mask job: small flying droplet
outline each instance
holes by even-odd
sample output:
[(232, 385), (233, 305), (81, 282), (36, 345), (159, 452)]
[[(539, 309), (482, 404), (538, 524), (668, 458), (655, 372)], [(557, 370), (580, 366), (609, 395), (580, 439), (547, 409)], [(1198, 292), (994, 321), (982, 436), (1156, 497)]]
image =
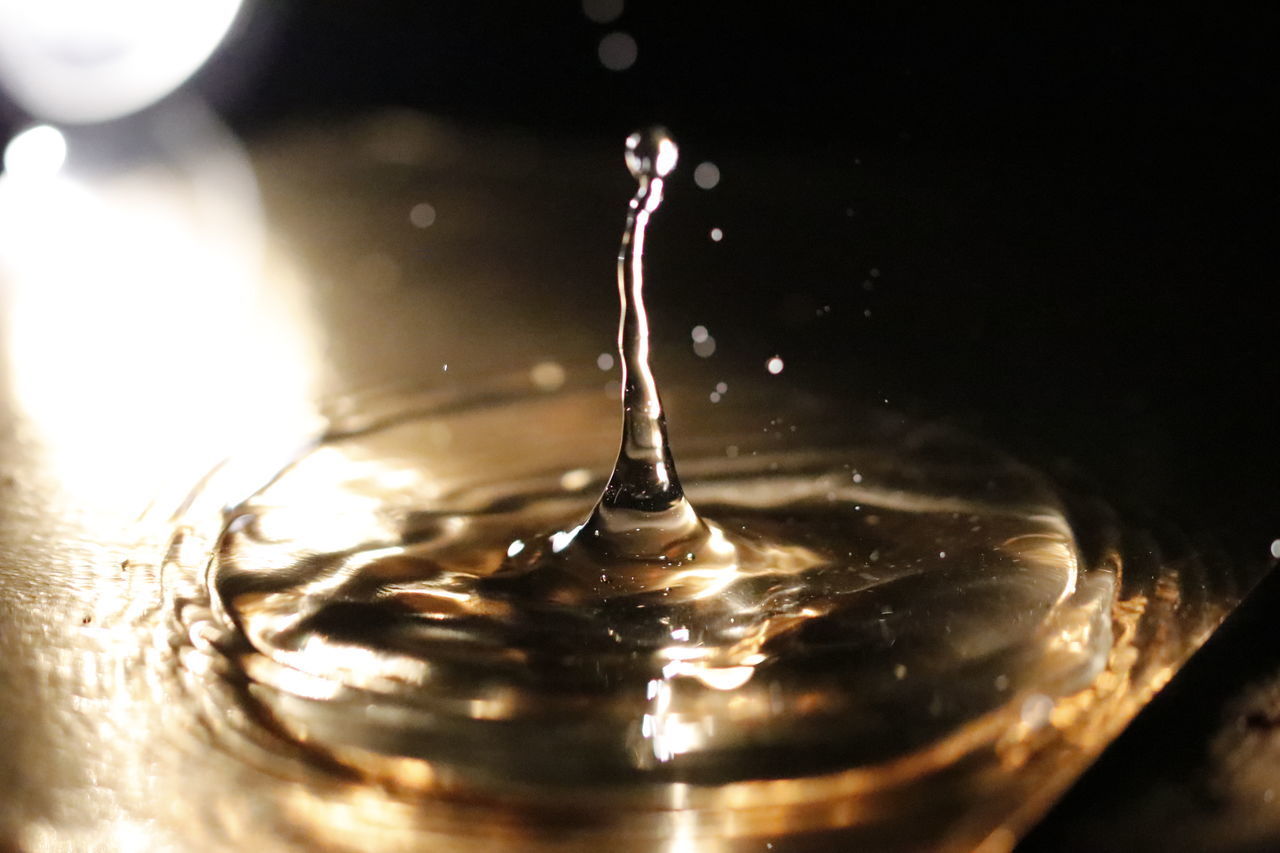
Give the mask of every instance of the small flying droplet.
[(598, 46), (598, 56), (601, 63), (604, 67), (612, 71), (624, 71), (631, 67), (636, 61), (638, 54), (638, 47), (633, 37), (624, 32), (614, 32), (603, 37)]
[(24, 130), (13, 138), (3, 150), (3, 168), (12, 175), (24, 177), (49, 177), (55, 175), (64, 165), (67, 155), (67, 142), (63, 134), (54, 127), (47, 125), (38, 125)]
[(785, 365), (781, 357), (775, 355), (766, 362), (766, 368), (769, 373), (773, 375), (780, 374), (783, 370)]
[(409, 216), (411, 224), (420, 229), (425, 229), (431, 226), (436, 220), (437, 215), (435, 207), (425, 201), (414, 206), (411, 210)]
[(530, 378), (534, 385), (545, 391), (554, 391), (561, 387), (566, 379), (566, 373), (564, 369), (559, 363), (552, 361), (537, 363), (530, 371)]
[(584, 15), (594, 23), (605, 24), (609, 23), (620, 17), (624, 9), (624, 0), (583, 0), (582, 5)]
[(695, 184), (700, 188), (706, 190), (712, 189), (718, 185), (721, 176), (719, 168), (713, 163), (708, 161), (699, 164), (694, 170), (693, 177)]

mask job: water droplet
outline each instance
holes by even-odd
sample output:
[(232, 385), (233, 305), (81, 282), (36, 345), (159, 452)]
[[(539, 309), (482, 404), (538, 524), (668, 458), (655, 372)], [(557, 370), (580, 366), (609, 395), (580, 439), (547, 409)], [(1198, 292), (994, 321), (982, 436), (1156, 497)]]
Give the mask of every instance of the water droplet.
[(534, 385), (545, 391), (553, 391), (558, 389), (565, 383), (566, 373), (563, 367), (558, 362), (546, 361), (536, 364), (530, 371), (530, 378)]
[(620, 17), (624, 9), (624, 0), (582, 0), (582, 7), (584, 15), (594, 23), (603, 24), (609, 23)]
[(712, 189), (719, 184), (721, 176), (719, 168), (713, 163), (708, 161), (699, 164), (694, 170), (693, 177), (695, 184), (700, 188), (706, 190)]
[(710, 234), (710, 239), (715, 242), (720, 242), (724, 237), (722, 229), (716, 227), (711, 229)]
[(772, 356), (766, 363), (766, 368), (769, 373), (773, 375), (781, 374), (785, 366), (782, 358), (778, 356)]
[(409, 218), (411, 223), (416, 227), (422, 229), (430, 227), (436, 220), (436, 210), (434, 206), (425, 202), (416, 204), (411, 210)]
[(630, 68), (636, 61), (638, 56), (638, 47), (633, 37), (624, 32), (615, 32), (602, 37), (598, 47), (598, 58), (603, 66), (612, 71), (623, 71)]

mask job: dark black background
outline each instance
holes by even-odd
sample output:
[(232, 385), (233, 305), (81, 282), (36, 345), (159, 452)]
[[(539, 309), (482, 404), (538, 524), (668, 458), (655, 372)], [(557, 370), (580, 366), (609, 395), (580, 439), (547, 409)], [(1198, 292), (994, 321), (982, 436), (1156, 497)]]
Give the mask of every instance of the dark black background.
[[(1275, 305), (1276, 155), (1265, 127), (1277, 113), (1275, 48), (1280, 14), (1218, 5), (1034, 4), (1007, 10), (984, 4), (783, 4), (631, 3), (612, 24), (593, 24), (577, 4), (481, 3), (263, 3), (198, 82), (236, 127), (249, 134), (289, 118), (347, 114), (381, 105), (415, 106), (448, 117), (612, 141), (651, 119), (665, 123), (701, 151), (750, 152), (792, 162), (798, 183), (831, 184), (863, 169), (879, 182), (850, 229), (774, 235), (777, 278), (737, 292), (746, 312), (777, 313), (779, 278), (801, 275), (813, 304), (860, 309), (856, 285), (877, 264), (904, 310), (857, 329), (800, 329), (815, 360), (838, 365), (847, 352), (895, 379), (879, 391), (905, 392), (1015, 444), (1065, 460), (1136, 501), (1239, 540), (1256, 556), (1280, 533), (1274, 418), (1280, 375), (1271, 344), (1280, 321)], [(631, 33), (640, 49), (634, 68), (612, 73), (595, 58), (599, 38), (615, 29)], [(876, 215), (874, 198), (910, 195), (914, 213)]]
[[(249, 135), (291, 118), (338, 116), (385, 105), (410, 106), (463, 120), (613, 141), (642, 123), (660, 119), (702, 152), (752, 153), (794, 165), (795, 182), (820, 192), (865, 169), (866, 199), (850, 198), (856, 222), (759, 235), (775, 244), (751, 261), (763, 274), (734, 294), (745, 314), (786, 315), (779, 293), (805, 290), (801, 306), (878, 307), (856, 288), (870, 266), (881, 268), (895, 299), (876, 323), (798, 329), (810, 364), (825, 364), (838, 383), (840, 363), (854, 356), (884, 379), (869, 393), (921, 399), (931, 412), (952, 415), (1018, 447), (1073, 465), (1117, 495), (1221, 535), (1256, 556), (1280, 533), (1274, 417), (1280, 382), (1271, 340), (1280, 321), (1274, 302), (1277, 156), (1266, 126), (1277, 113), (1276, 12), (1218, 5), (1029, 4), (1005, 10), (988, 4), (628, 3), (622, 17), (605, 26), (590, 21), (577, 3), (453, 2), (261, 3), (198, 82), (237, 128)], [(598, 40), (613, 29), (631, 33), (640, 48), (636, 65), (622, 73), (606, 70), (595, 56)]]
[[(751, 193), (777, 190), (724, 181), (718, 213), (768, 249), (699, 272), (739, 278), (733, 305), (773, 351), (788, 343), (813, 381), (856, 385), (861, 392), (957, 418), (1028, 453), (1068, 463), (1119, 496), (1221, 535), (1259, 556), (1280, 533), (1280, 461), (1273, 436), (1280, 372), (1271, 342), (1280, 323), (1276, 302), (1277, 157), (1269, 125), (1280, 112), (1276, 52), (1280, 13), (1261, 4), (928, 4), (628, 2), (620, 18), (603, 26), (588, 19), (578, 3), (271, 0), (250, 5), (228, 43), (193, 83), (239, 131), (251, 137), (293, 120), (321, 121), (384, 106), (406, 106), (469, 122), (614, 143), (637, 125), (661, 120), (693, 151), (719, 161), (743, 154), (770, 161), (821, 202), (768, 223), (750, 223)], [(632, 34), (640, 48), (635, 66), (610, 72), (596, 58), (599, 38), (615, 29)], [(874, 322), (778, 323), (827, 304), (848, 317), (873, 308)], [(24, 119), (13, 105), (1, 105), (0, 131), (13, 131)], [(872, 266), (884, 272), (877, 296), (858, 289)], [(833, 198), (829, 218), (816, 210)], [(857, 361), (856, 377), (839, 368)]]

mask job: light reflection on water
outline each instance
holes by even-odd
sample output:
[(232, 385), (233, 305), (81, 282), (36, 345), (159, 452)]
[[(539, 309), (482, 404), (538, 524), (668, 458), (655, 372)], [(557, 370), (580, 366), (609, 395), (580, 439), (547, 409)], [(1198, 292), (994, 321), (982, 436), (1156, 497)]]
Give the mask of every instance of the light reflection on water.
[[(0, 178), (0, 282), (10, 387), (16, 403), (36, 427), (60, 483), (94, 504), (131, 507), (189, 485), (229, 453), (278, 452), (280, 440), (295, 440), (308, 417), (318, 354), (301, 284), (268, 233), (253, 172), (242, 149), (200, 105), (180, 104), (134, 128), (135, 139), (153, 149), (118, 166), (77, 155), (77, 136), (71, 132), (65, 164), (30, 151)], [(57, 130), (44, 128), (43, 149), (62, 139)]]
[[(0, 618), (5, 725), (18, 724), (25, 757), (20, 795), (0, 799), (0, 825), (15, 826), (24, 849), (190, 846), (195, 849), (294, 850), (319, 837), (339, 848), (414, 849), (452, 841), (457, 849), (554, 849), (561, 842), (598, 850), (600, 841), (562, 810), (511, 810), (418, 796), (451, 785), (448, 769), (390, 751), (378, 757), (376, 785), (355, 781), (341, 768), (374, 763), (374, 757), (334, 749), (338, 767), (321, 763), (270, 729), (229, 676), (223, 627), (192, 607), (214, 541), (193, 528), (136, 546), (117, 525), (149, 500), (165, 511), (224, 454), (235, 458), (186, 516), (218, 519), (223, 499), (243, 496), (311, 429), (313, 392), (330, 359), (304, 305), (301, 265), (324, 266), (326, 259), (288, 258), (262, 216), (243, 159), (195, 146), (127, 171), (80, 168), (75, 134), (70, 133), (66, 165), (29, 193), (7, 175), (0, 183), (6, 374), (11, 395), (40, 455), (23, 463), (40, 467), (72, 501), (65, 516), (54, 517), (34, 504), (0, 520), (25, 538), (5, 541)], [(902, 787), (923, 765), (715, 789), (676, 783), (650, 795), (634, 827), (638, 837), (663, 837), (671, 850), (720, 849), (805, 827), (871, 825), (899, 807), (899, 827), (922, 828), (957, 820), (951, 793), (1006, 835), (1026, 824), (1178, 667), (1238, 593), (1230, 579), (1175, 560), (1145, 543), (1094, 546), (1078, 568), (1082, 575), (1103, 566), (1124, 579), (1109, 615), (1116, 636), (1105, 668), (1089, 687), (1057, 706), (1045, 691), (1012, 703), (1012, 724), (982, 731), (997, 743), (983, 765), (990, 787), (958, 785), (922, 792)], [(331, 703), (342, 685), (252, 657), (242, 661), (249, 678), (309, 702)], [(435, 500), (441, 472), (369, 467), (372, 493), (400, 490)], [(708, 734), (668, 707), (652, 721), (658, 751), (674, 756)], [(420, 310), (408, 317), (383, 317), (403, 338), (421, 338), (442, 313)], [(325, 530), (329, 547), (342, 544), (368, 516), (368, 501)], [(1078, 630), (1052, 634), (1053, 653), (1068, 659), (1080, 652)], [(557, 472), (556, 484), (578, 495), (586, 459)], [(496, 693), (471, 706), (476, 717), (502, 716), (511, 707)], [(1063, 561), (1050, 542), (1024, 540), (1028, 560)], [(436, 428), (424, 438), (447, 467), (452, 436)], [(440, 191), (438, 233), (462, 206)], [(886, 662), (886, 676), (914, 682), (922, 673)], [(760, 662), (751, 657), (743, 673), (725, 667), (719, 691)], [(923, 770), (954, 766), (958, 753), (944, 753)], [(768, 714), (769, 695), (755, 694), (749, 712)], [(424, 677), (417, 668), (398, 672), (402, 682)], [(96, 520), (70, 519), (77, 509), (98, 514)], [(596, 359), (598, 341), (587, 341), (581, 350)], [(527, 363), (561, 354), (547, 349)]]

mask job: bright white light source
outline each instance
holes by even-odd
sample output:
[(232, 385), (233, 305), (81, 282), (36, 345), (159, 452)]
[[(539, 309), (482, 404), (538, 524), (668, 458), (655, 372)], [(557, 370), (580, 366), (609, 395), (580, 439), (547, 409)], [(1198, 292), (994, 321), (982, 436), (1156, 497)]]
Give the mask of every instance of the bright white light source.
[(700, 188), (706, 190), (712, 189), (720, 182), (720, 169), (713, 163), (708, 161), (699, 164), (694, 170), (693, 177), (695, 184)]
[(521, 539), (517, 539), (510, 543), (506, 553), (508, 557), (514, 557), (523, 551), (525, 547), (525, 543)]
[(781, 373), (785, 367), (783, 360), (778, 356), (774, 356), (767, 361), (766, 368), (770, 374), (776, 375)]
[(30, 113), (56, 121), (79, 123), (104, 121), (138, 111), (171, 93), (202, 65), (227, 33), (241, 5), (241, 0), (194, 0), (178, 3), (161, 0), (0, 0), (0, 84)]
[(723, 238), (723, 230), (717, 227), (711, 229), (710, 234), (710, 238), (715, 242), (720, 242)]
[(3, 157), (4, 168), (7, 173), (24, 178), (48, 177), (57, 173), (65, 162), (67, 151), (66, 141), (62, 133), (49, 125), (37, 125), (23, 131), (13, 138), (5, 149)]
[(638, 54), (638, 48), (636, 42), (629, 34), (622, 32), (615, 32), (602, 37), (598, 47), (598, 56), (601, 63), (608, 69), (614, 71), (622, 71), (631, 67), (636, 61)]

